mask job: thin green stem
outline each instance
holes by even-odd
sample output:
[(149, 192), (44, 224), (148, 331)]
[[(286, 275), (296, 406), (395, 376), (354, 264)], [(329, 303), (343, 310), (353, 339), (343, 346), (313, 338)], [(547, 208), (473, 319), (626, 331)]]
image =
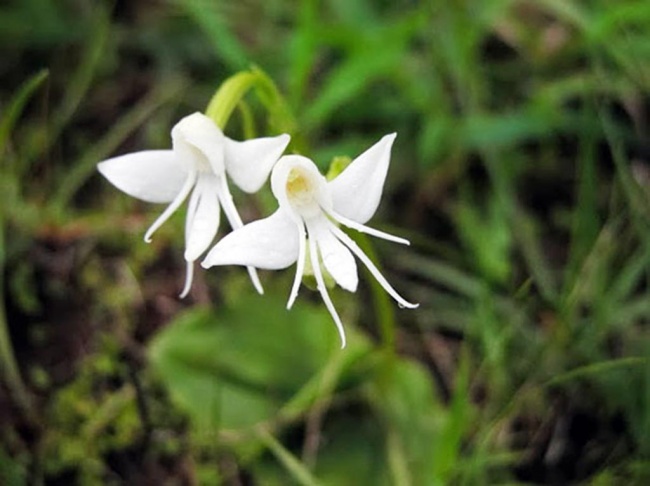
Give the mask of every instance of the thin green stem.
[[(382, 340), (383, 348), (392, 355), (395, 353), (396, 337), (396, 323), (394, 307), (390, 299), (380, 284), (373, 278), (369, 278), (370, 286), (376, 318), (379, 325)], [(353, 238), (362, 250), (375, 264), (380, 271), (381, 269), (377, 262), (378, 261), (376, 253), (368, 237), (361, 233), (355, 233)]]
[(232, 113), (244, 96), (256, 83), (256, 75), (249, 71), (242, 71), (232, 76), (222, 83), (217, 91), (210, 100), (206, 109), (206, 115), (213, 120), (219, 128), (224, 129)]
[(264, 445), (275, 457), (292, 477), (296, 483), (302, 486), (316, 486), (320, 483), (313, 476), (309, 470), (289, 451), (265, 429), (260, 427), (256, 430), (256, 434), (259, 439)]

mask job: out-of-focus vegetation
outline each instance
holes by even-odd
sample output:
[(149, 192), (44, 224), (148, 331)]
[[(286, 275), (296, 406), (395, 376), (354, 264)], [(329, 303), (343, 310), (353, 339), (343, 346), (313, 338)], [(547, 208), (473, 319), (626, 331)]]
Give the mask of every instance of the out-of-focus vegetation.
[[(0, 329), (3, 381), (0, 391), (0, 484), (258, 484), (263, 485), (650, 484), (650, 126), (650, 3), (645, 0), (300, 0), (129, 0), (11, 0), (0, 5), (0, 291)], [(141, 236), (160, 209), (126, 197), (96, 175), (96, 162), (115, 154), (170, 146), (169, 130), (181, 116), (204, 109), (217, 86), (231, 74), (257, 64), (275, 81), (288, 103), (270, 109), (253, 96), (237, 109), (225, 132), (236, 138), (292, 131), (294, 149), (314, 158), (325, 172), (333, 156), (355, 156), (385, 133), (398, 132), (383, 202), (373, 224), (410, 238), (410, 248), (374, 240), (372, 250), (387, 276), (406, 297), (422, 304), (416, 311), (399, 310), (364, 274), (359, 292), (332, 291), (349, 333), (349, 346), (340, 352), (334, 326), (316, 295), (305, 288), (291, 313), (284, 309), (293, 271), (262, 274), (268, 295), (257, 297), (240, 267), (200, 272), (188, 299), (177, 299), (184, 275), (181, 214), (145, 245)], [(254, 198), (235, 194), (246, 222), (270, 213), (274, 203), (267, 188)]]

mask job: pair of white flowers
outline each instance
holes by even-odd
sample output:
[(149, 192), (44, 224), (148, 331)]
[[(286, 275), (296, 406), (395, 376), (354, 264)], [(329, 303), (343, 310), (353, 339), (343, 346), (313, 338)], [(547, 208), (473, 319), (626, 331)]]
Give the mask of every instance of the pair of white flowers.
[[(233, 230), (211, 249), (201, 263), (204, 268), (231, 264), (247, 266), (253, 284), (260, 294), (264, 292), (255, 269), (281, 269), (298, 264), (287, 306), (288, 310), (296, 299), (305, 269), (305, 261), (309, 258), (320, 294), (338, 329), (343, 347), (345, 343), (345, 334), (340, 318), (331, 301), (324, 280), (321, 264), (338, 285), (351, 292), (357, 291), (358, 279), (355, 254), (383, 287), (403, 307), (416, 308), (395, 291), (372, 262), (337, 223), (371, 235), (404, 244), (409, 241), (365, 226), (378, 207), (390, 160), (390, 150), (396, 134), (387, 135), (357, 158), (335, 179), (328, 182), (310, 159), (297, 155), (282, 155), (290, 140), (288, 135), (237, 142), (225, 136), (211, 119), (198, 112), (181, 119), (171, 131), (173, 149), (142, 151), (113, 158), (99, 163), (98, 170), (117, 188), (132, 196), (148, 202), (169, 204), (146, 232), (144, 239), (149, 242), (154, 232), (189, 198), (185, 227), (187, 274), (181, 298), (188, 294), (192, 283), (194, 263), (208, 250), (218, 231), (221, 207)], [(245, 192), (252, 193), (260, 189), (272, 171), (271, 188), (279, 204), (277, 211), (267, 218), (244, 225), (233, 202), (227, 177)]]

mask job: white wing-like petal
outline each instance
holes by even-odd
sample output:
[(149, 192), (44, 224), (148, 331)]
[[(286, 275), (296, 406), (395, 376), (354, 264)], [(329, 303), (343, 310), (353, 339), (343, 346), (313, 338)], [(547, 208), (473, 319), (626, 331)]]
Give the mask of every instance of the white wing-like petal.
[(309, 238), (313, 238), (316, 242), (318, 246), (323, 264), (329, 273), (341, 287), (351, 292), (355, 292), (358, 285), (358, 276), (356, 263), (352, 254), (334, 235), (329, 228), (329, 223), (324, 217), (311, 220), (308, 224), (308, 228)]
[(317, 247), (316, 243), (313, 239), (309, 239), (309, 253), (315, 278), (317, 282), (317, 287), (320, 294), (337, 327), (341, 341), (341, 348), (345, 348), (346, 344), (346, 337), (342, 322), (332, 302), (327, 290), (318, 260)]
[[(225, 175), (219, 178), (219, 198), (225, 214), (233, 230), (243, 227), (244, 225), (234, 204), (232, 196), (229, 189)], [(263, 287), (255, 268), (256, 267), (248, 266), (247, 269), (252, 282), (259, 294), (264, 294)]]
[(273, 167), (286, 148), (290, 140), (290, 135), (284, 134), (279, 136), (254, 139), (240, 142), (225, 138), (225, 166), (228, 174), (237, 186), (246, 192), (251, 193), (257, 192), (267, 179)]
[(98, 171), (116, 187), (130, 196), (152, 203), (170, 203), (180, 191), (187, 177), (187, 169), (171, 150), (150, 150), (132, 153), (105, 160), (98, 164)]
[(332, 196), (334, 210), (345, 217), (362, 224), (368, 221), (374, 214), (379, 204), (390, 160), (391, 147), (396, 136), (394, 133), (386, 136), (359, 156), (337, 177), (329, 183)]
[(190, 262), (197, 260), (208, 248), (212, 242), (218, 230), (220, 219), (220, 209), (218, 197), (218, 184), (215, 176), (208, 174), (201, 174), (198, 179), (188, 207), (188, 211), (186, 219), (186, 242), (185, 259)]
[(222, 175), (224, 170), (224, 141), (225, 137), (223, 133), (213, 120), (201, 113), (197, 112), (182, 118), (173, 128), (171, 133), (174, 151), (189, 165), (200, 167), (207, 163), (215, 175)]
[(279, 208), (275, 213), (264, 219), (252, 222), (230, 233), (220, 240), (210, 251), (201, 264), (205, 268), (217, 265), (244, 265), (264, 269), (281, 269), (286, 268), (297, 261), (299, 246), (299, 227)]

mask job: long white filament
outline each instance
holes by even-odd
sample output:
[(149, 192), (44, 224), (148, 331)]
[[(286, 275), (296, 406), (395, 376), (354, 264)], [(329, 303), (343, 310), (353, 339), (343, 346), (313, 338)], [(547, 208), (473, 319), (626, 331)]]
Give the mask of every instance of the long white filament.
[[(218, 195), (225, 214), (233, 230), (240, 229), (243, 225), (243, 223), (234, 204), (225, 176), (219, 177), (220, 185)], [(247, 266), (248, 273), (255, 288), (259, 294), (263, 295), (264, 291), (255, 267)]]
[[(199, 200), (201, 196), (200, 191), (201, 185), (197, 183), (195, 189), (192, 193), (188, 206), (185, 224), (185, 235), (186, 245), (189, 238), (190, 230), (192, 227), (196, 212), (198, 208)], [(193, 261), (186, 261), (186, 276), (183, 289), (179, 296), (181, 298), (185, 298), (190, 291), (193, 279), (194, 269)]]
[(155, 231), (161, 227), (185, 200), (196, 182), (197, 174), (196, 170), (192, 170), (188, 175), (179, 193), (163, 212), (154, 222), (146, 232), (144, 238), (145, 242), (150, 243), (151, 241), (151, 237)]
[(394, 242), (406, 245), (410, 245), (409, 241), (403, 238), (395, 236), (367, 226), (363, 225), (341, 215), (333, 211), (326, 211), (330, 216), (337, 221), (342, 224), (358, 231), (364, 233), (383, 239)]
[(298, 228), (299, 236), (299, 249), (296, 267), (296, 273), (287, 305), (287, 309), (290, 309), (298, 296), (299, 288), (301, 284), (304, 272), (306, 252), (306, 235), (304, 225), (302, 221)]
[(191, 288), (193, 279), (194, 269), (194, 261), (186, 261), (186, 277), (184, 287), (179, 297), (184, 299), (188, 294)]
[(411, 308), (417, 308), (420, 304), (414, 304), (407, 301), (399, 295), (395, 289), (391, 286), (372, 262), (353, 240), (335, 225), (328, 221), (329, 228), (339, 240), (344, 244), (358, 257), (384, 289), (394, 300), (404, 307)]
[(346, 338), (342, 323), (338, 314), (328, 294), (320, 267), (315, 239), (311, 236), (308, 240), (309, 244), (310, 256), (311, 262), (316, 280), (318, 289), (323, 300), (335, 323), (341, 339), (341, 348), (346, 347)]

